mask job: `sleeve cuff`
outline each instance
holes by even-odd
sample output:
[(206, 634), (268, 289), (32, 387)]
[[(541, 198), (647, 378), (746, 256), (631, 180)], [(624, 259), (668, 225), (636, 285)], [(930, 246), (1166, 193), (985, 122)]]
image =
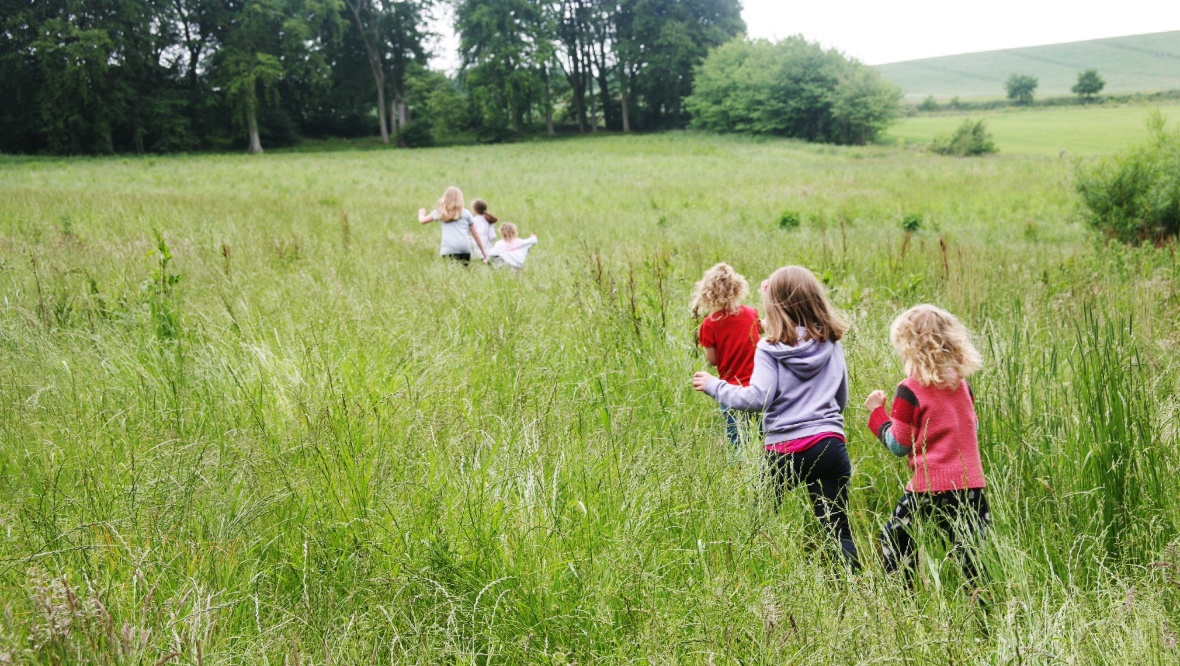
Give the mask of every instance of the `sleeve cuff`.
[(868, 426), (875, 437), (879, 437), (880, 431), (885, 424), (890, 422), (890, 418), (883, 407), (877, 407), (870, 415)]

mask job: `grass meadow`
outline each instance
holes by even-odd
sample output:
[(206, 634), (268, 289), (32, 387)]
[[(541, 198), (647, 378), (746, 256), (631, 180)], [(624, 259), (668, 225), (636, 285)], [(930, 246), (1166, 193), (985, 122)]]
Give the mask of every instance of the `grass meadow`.
[[(845, 148), (686, 134), (575, 139), (485, 147), (94, 159), (0, 158), (0, 587), (0, 663), (107, 664), (667, 663), (1166, 664), (1180, 660), (1180, 497), (1177, 492), (1178, 266), (1174, 248), (1107, 246), (1076, 220), (1071, 161), (1012, 150), (996, 122), (1000, 156), (964, 161), (889, 147)], [(776, 515), (762, 484), (757, 444), (731, 465), (716, 405), (691, 389), (691, 374), (705, 367), (687, 305), (691, 287), (706, 267), (724, 259), (755, 283), (783, 264), (812, 267), (854, 326), (845, 341), (854, 398), (846, 415), (853, 466), (852, 525), (868, 570), (851, 577), (833, 565), (801, 490)], [(866, 429), (862, 398), (903, 378), (887, 334), (894, 315), (922, 300), (950, 308), (974, 330), (986, 365), (974, 382), (994, 526), (986, 553), (990, 604), (974, 604), (938, 540), (927, 538), (915, 590), (881, 573), (875, 538), (909, 475)], [(440, 261), (437, 228), (414, 221), (452, 183), (541, 240), (518, 275)], [(789, 208), (803, 219), (798, 230), (779, 229), (779, 215)], [(908, 213), (922, 215), (922, 229), (906, 235), (898, 222)]]
[(1154, 106), (1142, 105), (1056, 107), (1040, 109), (1010, 109), (969, 113), (950, 113), (913, 116), (899, 119), (880, 140), (885, 143), (928, 145), (936, 135), (952, 133), (965, 117), (984, 119), (1001, 152), (1060, 157), (1063, 151), (1066, 157), (1081, 157), (1114, 153), (1129, 145), (1145, 141), (1148, 136), (1146, 121), (1151, 112), (1158, 110), (1171, 126), (1180, 121), (1180, 104)]

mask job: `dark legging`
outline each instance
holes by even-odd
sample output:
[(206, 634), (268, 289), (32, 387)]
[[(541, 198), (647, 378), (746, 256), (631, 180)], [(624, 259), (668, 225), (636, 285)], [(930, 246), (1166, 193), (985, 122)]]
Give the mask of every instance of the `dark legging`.
[(933, 493), (918, 493), (906, 492), (898, 503), (890, 519), (883, 528), (881, 538), (885, 569), (891, 573), (902, 569), (908, 578), (912, 578), (915, 546), (915, 523), (923, 522), (934, 525), (947, 536), (952, 546), (951, 553), (958, 561), (969, 583), (977, 587), (983, 583), (983, 572), (978, 559), (978, 550), (985, 538), (990, 521), (990, 514), (983, 488)]
[(852, 538), (847, 511), (851, 466), (845, 443), (838, 438), (826, 438), (803, 452), (783, 454), (768, 451), (767, 455), (774, 486), (776, 510), (781, 505), (787, 486), (793, 487), (805, 483), (816, 517), (829, 535), (838, 540), (845, 563), (854, 571), (859, 568), (857, 550)]

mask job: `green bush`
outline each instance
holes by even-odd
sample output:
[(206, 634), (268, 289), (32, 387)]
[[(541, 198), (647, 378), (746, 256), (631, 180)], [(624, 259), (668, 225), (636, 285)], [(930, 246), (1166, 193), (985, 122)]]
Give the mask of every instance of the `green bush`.
[(907, 232), (912, 233), (920, 230), (922, 226), (923, 220), (922, 216), (919, 214), (912, 213), (904, 215), (901, 221), (901, 228)]
[(798, 228), (801, 224), (801, 218), (795, 211), (785, 211), (780, 215), (779, 222), (780, 229), (789, 230)]
[(942, 155), (975, 156), (999, 152), (991, 134), (986, 127), (985, 121), (979, 120), (966, 119), (951, 135), (938, 135), (929, 148), (934, 152)]
[(684, 101), (692, 116), (693, 127), (716, 132), (731, 132), (792, 137), (817, 142), (844, 144), (865, 144), (871, 142), (897, 116), (901, 92), (895, 85), (885, 80), (873, 69), (834, 50), (825, 50), (819, 45), (797, 36), (777, 42), (741, 38), (714, 49), (696, 71), (693, 94)]
[(917, 106), (919, 111), (928, 112), (937, 111), (939, 107), (937, 102), (932, 95), (924, 99), (922, 103)]
[(1083, 213), (1090, 224), (1107, 235), (1127, 243), (1158, 242), (1180, 235), (1180, 129), (1167, 131), (1163, 116), (1156, 110), (1147, 121), (1150, 137), (1146, 143), (1092, 165), (1080, 167), (1074, 187), (1081, 197)]

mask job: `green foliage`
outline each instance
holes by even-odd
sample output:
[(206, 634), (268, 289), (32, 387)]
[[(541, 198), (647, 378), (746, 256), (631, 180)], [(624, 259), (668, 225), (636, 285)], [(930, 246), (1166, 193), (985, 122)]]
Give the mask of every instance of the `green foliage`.
[(1034, 93), (1038, 86), (1038, 79), (1030, 75), (1012, 73), (1008, 78), (1005, 84), (1007, 97), (1018, 104), (1032, 104), (1034, 97)]
[(411, 122), (401, 129), (398, 135), (399, 143), (407, 147), (415, 148), (429, 147), (435, 145), (434, 133), (434, 129), (428, 117), (423, 117)]
[(142, 287), (155, 333), (162, 340), (178, 338), (180, 331), (180, 315), (179, 296), (176, 288), (180, 281), (181, 275), (172, 271), (171, 266), (173, 255), (162, 233), (157, 230), (152, 230), (157, 245), (152, 255), (157, 262), (151, 277)]
[(922, 228), (923, 222), (923, 216), (916, 213), (908, 213), (903, 216), (900, 223), (901, 228), (908, 233), (913, 233), (918, 231)]
[(1099, 74), (1097, 70), (1091, 68), (1083, 71), (1078, 74), (1077, 82), (1070, 90), (1087, 102), (1102, 91), (1105, 86), (1105, 81)]
[(870, 68), (833, 50), (829, 50), (796, 36), (776, 43), (764, 40), (738, 39), (714, 50), (698, 69), (693, 95), (684, 102), (693, 115), (693, 126), (708, 131), (776, 135), (837, 144), (864, 144), (873, 140), (897, 115), (900, 91)]
[(952, 134), (947, 134), (936, 136), (930, 147), (933, 152), (943, 155), (966, 156), (975, 156), (996, 153), (998, 149), (991, 134), (987, 129), (985, 121), (981, 119), (977, 120), (965, 119)]
[(779, 228), (785, 230), (793, 230), (799, 228), (801, 224), (801, 216), (795, 211), (788, 210), (781, 213), (778, 222)]
[(938, 103), (932, 95), (925, 98), (922, 103), (917, 106), (918, 110), (925, 112), (931, 112), (939, 110)]
[(1148, 119), (1149, 141), (1091, 165), (1083, 165), (1078, 169), (1075, 188), (1081, 199), (1083, 214), (1090, 225), (1109, 236), (1128, 243), (1157, 242), (1180, 235), (1180, 128), (1169, 131), (1162, 115), (1157, 111)]

